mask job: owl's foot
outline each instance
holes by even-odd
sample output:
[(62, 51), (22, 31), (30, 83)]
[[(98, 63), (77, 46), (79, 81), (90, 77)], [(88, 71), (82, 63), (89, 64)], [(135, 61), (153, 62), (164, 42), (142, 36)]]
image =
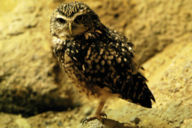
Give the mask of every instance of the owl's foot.
[(108, 116), (104, 113), (99, 113), (101, 114), (90, 117), (86, 118), (82, 121), (82, 125), (83, 124), (96, 119), (102, 122), (103, 123), (104, 123), (104, 119), (108, 118), (106, 117)]
[(103, 112), (99, 114), (101, 115), (100, 116), (105, 119), (107, 118), (107, 114)]

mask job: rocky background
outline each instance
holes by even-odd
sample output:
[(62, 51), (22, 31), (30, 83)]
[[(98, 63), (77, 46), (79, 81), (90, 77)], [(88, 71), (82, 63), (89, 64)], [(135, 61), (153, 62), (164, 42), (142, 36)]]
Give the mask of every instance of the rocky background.
[(105, 119), (103, 124), (96, 120), (91, 121), (87, 123), (81, 123), (83, 119), (94, 113), (97, 104), (97, 100), (91, 101), (80, 95), (59, 67), (51, 52), (51, 37), (49, 31), (49, 20), (52, 12), (60, 3), (72, 1), (73, 0), (35, 0), (27, 1), (23, 0), (7, 1), (0, 0), (0, 127), (3, 128), (192, 128), (192, 27), (192, 0), (154, 0), (149, 0), (145, 1), (137, 0), (84, 0), (100, 17), (102, 22), (109, 27), (125, 34), (135, 45), (136, 59), (145, 69), (144, 73), (148, 80), (148, 84), (156, 99), (152, 109), (147, 109), (134, 104), (129, 103), (120, 99), (116, 99), (108, 101), (104, 109), (107, 114), (107, 119)]

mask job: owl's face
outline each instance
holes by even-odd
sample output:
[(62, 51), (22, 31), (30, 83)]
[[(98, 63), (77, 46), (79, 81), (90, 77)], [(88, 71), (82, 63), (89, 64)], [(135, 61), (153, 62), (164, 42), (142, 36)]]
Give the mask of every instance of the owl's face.
[(75, 37), (76, 36), (81, 35), (87, 32), (92, 31), (95, 27), (96, 23), (100, 22), (98, 17), (88, 6), (83, 3), (79, 2), (73, 2), (71, 3), (63, 4), (56, 9), (51, 19), (51, 34), (56, 37), (63, 40)]

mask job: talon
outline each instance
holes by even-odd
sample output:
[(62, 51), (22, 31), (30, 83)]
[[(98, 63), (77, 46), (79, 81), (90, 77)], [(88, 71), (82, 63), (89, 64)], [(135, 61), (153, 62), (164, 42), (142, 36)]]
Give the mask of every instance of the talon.
[(88, 122), (88, 118), (83, 118), (85, 119), (82, 119), (81, 123), (84, 124), (87, 122)]
[(100, 113), (100, 116), (106, 119), (107, 118), (107, 114), (105, 113)]
[(96, 119), (102, 122), (103, 123), (104, 123), (104, 119), (108, 118), (106, 117), (108, 116), (104, 113), (100, 113), (99, 115), (91, 117), (86, 118), (81, 121), (83, 125), (84, 124), (88, 122)]
[(81, 123), (84, 124), (94, 119), (90, 118), (92, 119), (88, 118), (86, 118), (82, 120)]
[(90, 118), (86, 118), (82, 120), (82, 124), (84, 124), (88, 122), (96, 119), (101, 120), (97, 117), (88, 117)]

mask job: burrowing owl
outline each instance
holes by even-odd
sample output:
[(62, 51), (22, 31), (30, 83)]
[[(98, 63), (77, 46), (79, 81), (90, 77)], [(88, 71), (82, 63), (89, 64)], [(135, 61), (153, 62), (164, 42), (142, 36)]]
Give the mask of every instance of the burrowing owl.
[(86, 4), (79, 2), (73, 2), (60, 5), (54, 12), (51, 18), (51, 33), (53, 37), (53, 51), (59, 62), (62, 66), (67, 75), (74, 81), (76, 81), (77, 87), (85, 90), (89, 95), (93, 95), (101, 99), (101, 101), (97, 109), (95, 117), (100, 118), (101, 112), (105, 102), (107, 98), (113, 94), (118, 94), (122, 98), (133, 103), (139, 104), (145, 107), (151, 108), (152, 104), (151, 100), (156, 101), (153, 95), (147, 86), (145, 77), (140, 73), (138, 67), (134, 61), (133, 44), (127, 40), (127, 38), (115, 31), (109, 29), (104, 25), (100, 22), (99, 18), (95, 12), (89, 8)]

